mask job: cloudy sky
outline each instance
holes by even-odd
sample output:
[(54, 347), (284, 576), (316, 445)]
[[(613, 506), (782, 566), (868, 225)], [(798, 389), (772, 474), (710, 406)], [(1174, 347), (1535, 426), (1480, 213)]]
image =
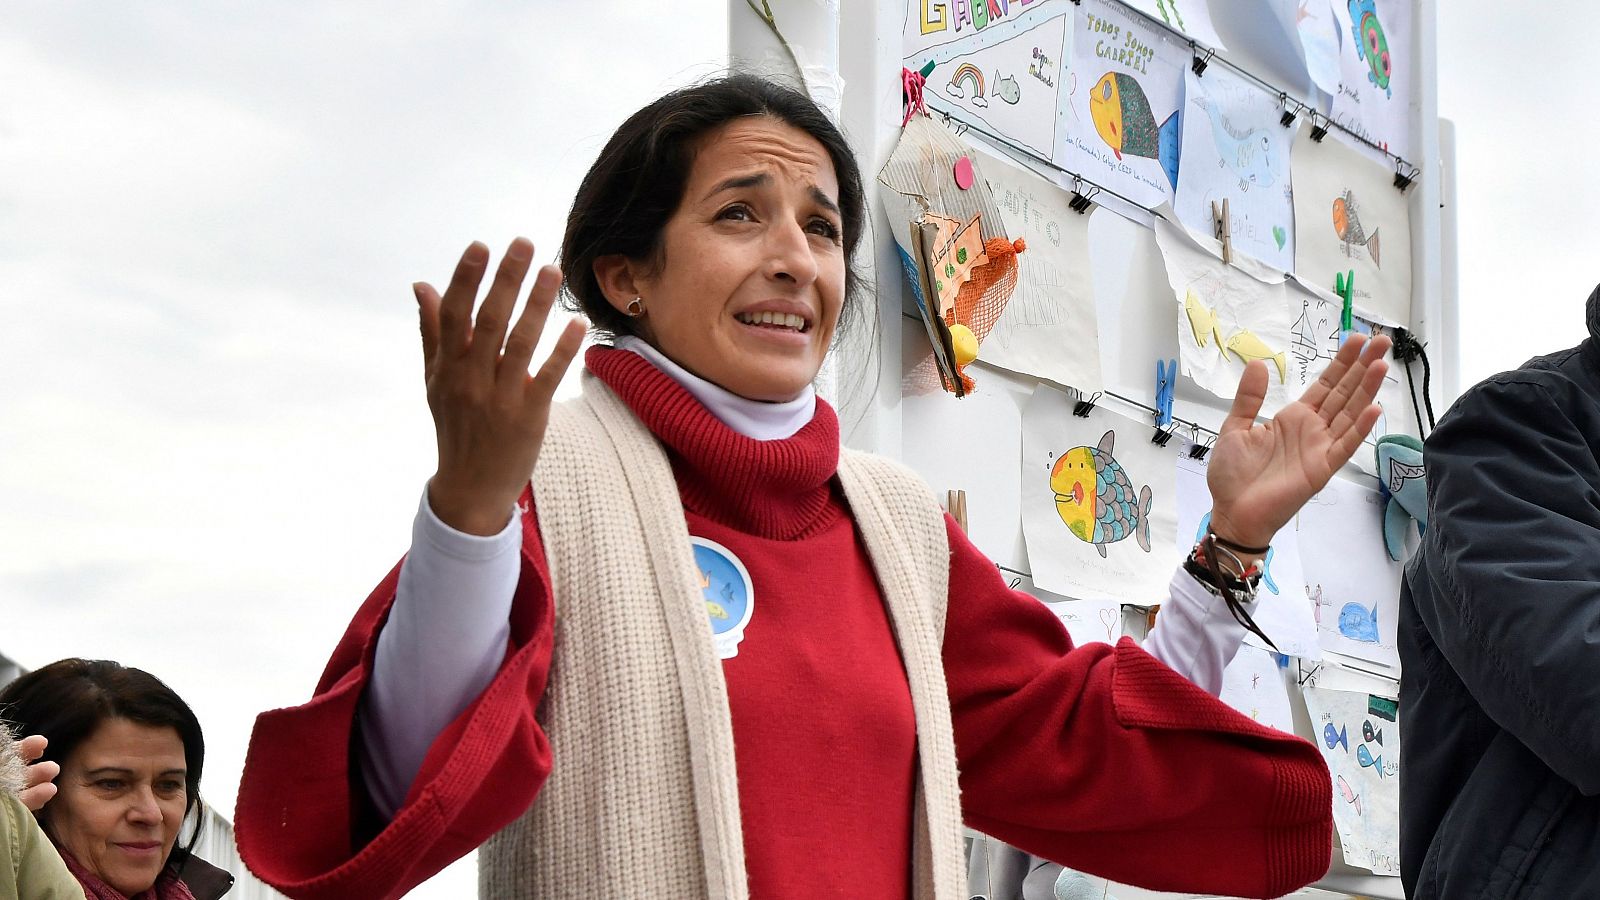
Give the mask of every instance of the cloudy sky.
[[(304, 700), (355, 605), (405, 548), (411, 515), (432, 463), (431, 427), (423, 397), (411, 280), (446, 279), (457, 254), (473, 238), (498, 248), (523, 233), (548, 257), (578, 179), (612, 128), (651, 97), (709, 72), (726, 58), (726, 3), (701, 0), (661, 4), (456, 2), (111, 4), (63, 0), (10, 6), (0, 36), (0, 567), (0, 651), (32, 667), (66, 655), (115, 658), (160, 674), (198, 709), (211, 747), (205, 793), (229, 813), (254, 713)], [(1469, 0), (1445, 6), (1440, 24), (1440, 112), (1458, 122), (1462, 383), (1582, 338), (1582, 301), (1596, 282), (1596, 185), (1583, 154), (1597, 139), (1583, 63), (1596, 14), (1580, 3), (1543, 3), (1508, 17), (1502, 5)], [(414, 896), (470, 896), (471, 871), (459, 865)]]

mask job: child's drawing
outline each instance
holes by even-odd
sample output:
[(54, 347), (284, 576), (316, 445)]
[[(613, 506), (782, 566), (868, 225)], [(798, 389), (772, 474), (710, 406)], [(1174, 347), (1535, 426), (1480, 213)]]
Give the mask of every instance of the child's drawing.
[[(1039, 384), (1023, 410), (1021, 486), (1023, 532), (1033, 581), (1041, 589), (1079, 599), (1145, 605), (1159, 602), (1185, 552), (1178, 548), (1175, 449), (1150, 442), (1151, 427), (1098, 405), (1077, 417), (1072, 396), (1046, 384)], [(1097, 622), (1091, 613), (1084, 623), (1115, 628), (1116, 623)]]
[(1379, 639), (1378, 618), (1378, 609), (1376, 605), (1367, 608), (1356, 602), (1349, 602), (1344, 605), (1340, 612), (1338, 628), (1340, 633), (1353, 640), (1369, 643), (1377, 643)]
[(1180, 121), (1178, 110), (1174, 109), (1158, 127), (1149, 99), (1138, 80), (1129, 74), (1113, 71), (1104, 73), (1091, 91), (1089, 104), (1091, 117), (1097, 132), (1119, 161), (1126, 155), (1158, 161), (1174, 191), (1177, 186), (1179, 165)]
[(1122, 465), (1112, 455), (1115, 433), (1108, 429), (1095, 447), (1077, 446), (1063, 453), (1052, 468), (1049, 481), (1054, 494), (1057, 512), (1070, 531), (1081, 540), (1094, 545), (1102, 558), (1107, 556), (1106, 546), (1132, 536), (1145, 553), (1151, 552), (1148, 517), (1152, 502), (1152, 493), (1148, 484), (1144, 485), (1135, 499), (1133, 485)]
[(1352, 30), (1358, 57), (1368, 64), (1370, 70), (1368, 77), (1371, 83), (1385, 91), (1385, 98), (1392, 98), (1391, 82), (1392, 64), (1387, 38), (1379, 21), (1374, 0), (1348, 0), (1348, 8), (1353, 25)]
[(1268, 129), (1262, 127), (1246, 128), (1232, 122), (1216, 103), (1204, 96), (1195, 97), (1193, 103), (1205, 112), (1211, 125), (1212, 136), (1219, 156), (1219, 168), (1227, 168), (1238, 178), (1240, 191), (1248, 191), (1253, 187), (1268, 188), (1277, 182), (1276, 170), (1280, 169), (1282, 160), (1275, 157), (1280, 147)]
[(1342, 195), (1334, 199), (1332, 206), (1332, 218), (1334, 231), (1341, 243), (1341, 250), (1347, 257), (1356, 258), (1356, 248), (1364, 249), (1374, 266), (1381, 266), (1380, 256), (1379, 229), (1375, 228), (1369, 236), (1366, 232), (1359, 217), (1359, 207), (1353, 191), (1345, 190)]
[[(1401, 737), (1393, 726), (1383, 740), (1367, 713), (1372, 696), (1363, 692), (1335, 690), (1307, 685), (1303, 693), (1310, 721), (1323, 737), (1317, 746), (1334, 779), (1333, 815), (1345, 862), (1383, 875), (1397, 874), (1399, 823), (1398, 777), (1400, 772)], [(1366, 740), (1351, 747), (1357, 734)]]

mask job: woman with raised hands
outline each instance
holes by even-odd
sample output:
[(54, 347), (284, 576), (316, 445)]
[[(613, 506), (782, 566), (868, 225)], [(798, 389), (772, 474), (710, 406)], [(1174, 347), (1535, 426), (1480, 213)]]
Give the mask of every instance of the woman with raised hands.
[[(1075, 646), (1047, 607), (1011, 589), (911, 473), (891, 461), (841, 448), (837, 417), (811, 386), (840, 324), (870, 301), (850, 264), (867, 215), (861, 174), (841, 133), (807, 97), (753, 76), (732, 76), (668, 94), (632, 116), (613, 136), (579, 188), (556, 267), (538, 268), (521, 314), (514, 312), (535, 255), (527, 240), (512, 242), (478, 301), (491, 259), (484, 245), (469, 246), (444, 292), (418, 284), (428, 398), (437, 428), (438, 464), (419, 505), (410, 551), (358, 610), (309, 703), (258, 717), (237, 804), (237, 832), (244, 858), (260, 876), (294, 898), (394, 898), (478, 846), (481, 897), (959, 897), (964, 887), (961, 823), (1078, 869), (1157, 889), (1278, 897), (1323, 875), (1332, 833), (1329, 775), (1313, 745), (1239, 715), (1214, 697), (1245, 631), (1223, 598), (1250, 594), (1268, 541), (1348, 458), (1374, 423), (1386, 339), (1351, 338), (1308, 392), (1266, 424), (1255, 423), (1268, 383), (1264, 364), (1251, 363), (1211, 459), (1212, 533), (1173, 577), (1160, 622), (1145, 644)], [(570, 322), (542, 361), (533, 352), (560, 288), (603, 341), (586, 352), (581, 398), (552, 405), (553, 391), (578, 349), (583, 326)]]

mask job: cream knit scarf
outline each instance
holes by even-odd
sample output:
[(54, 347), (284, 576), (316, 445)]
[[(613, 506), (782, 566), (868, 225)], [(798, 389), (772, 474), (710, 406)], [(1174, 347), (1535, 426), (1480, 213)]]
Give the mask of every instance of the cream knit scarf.
[[(707, 898), (741, 900), (748, 898), (731, 719), (725, 682), (698, 586), (684, 514), (669, 462), (657, 441), (616, 395), (593, 375), (585, 375), (583, 397), (554, 409), (533, 481), (556, 606), (555, 647), (549, 681), (538, 715), (553, 745), (554, 770), (530, 810), (483, 846), (479, 861), (481, 898)], [(948, 547), (941, 510), (921, 480), (894, 462), (845, 450), (837, 473), (879, 579), (909, 682), (917, 722), (919, 767), (914, 814), (913, 895), (917, 900), (956, 900), (963, 895), (961, 820), (954, 745), (941, 655), (948, 576)]]

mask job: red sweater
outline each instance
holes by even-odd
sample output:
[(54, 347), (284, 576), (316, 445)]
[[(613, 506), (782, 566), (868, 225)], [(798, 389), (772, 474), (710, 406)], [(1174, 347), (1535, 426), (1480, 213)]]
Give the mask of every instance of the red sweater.
[[(1332, 790), (1326, 766), (1310, 743), (1260, 726), (1184, 680), (1130, 642), (1074, 648), (1055, 615), (1028, 595), (1009, 590), (996, 569), (946, 517), (952, 563), (944, 656), (967, 823), (1036, 854), (1122, 882), (1159, 889), (1276, 897), (1319, 877), (1329, 864)], [(867, 555), (834, 476), (839, 450), (837, 418), (820, 400), (814, 420), (786, 441), (755, 442), (722, 425), (671, 379), (636, 354), (596, 347), (585, 360), (664, 444), (676, 475), (690, 533), (728, 548), (749, 571), (754, 608), (735, 656), (724, 663), (733, 723), (751, 897), (797, 897), (908, 896), (916, 727), (905, 674)], [(357, 836), (363, 783), (347, 749), (376, 638), (395, 592), (397, 566), (358, 612), (308, 705), (262, 714), (253, 737), (237, 808), (237, 836), (245, 860), (267, 881), (295, 897), (392, 897), (415, 885), (526, 810), (551, 767), (548, 745), (533, 716), (550, 662), (550, 593), (532, 512), (525, 518), (523, 573), (512, 612), (512, 645), (495, 682), (436, 740), (403, 808), (370, 843)], [(307, 760), (308, 745), (342, 748)]]

